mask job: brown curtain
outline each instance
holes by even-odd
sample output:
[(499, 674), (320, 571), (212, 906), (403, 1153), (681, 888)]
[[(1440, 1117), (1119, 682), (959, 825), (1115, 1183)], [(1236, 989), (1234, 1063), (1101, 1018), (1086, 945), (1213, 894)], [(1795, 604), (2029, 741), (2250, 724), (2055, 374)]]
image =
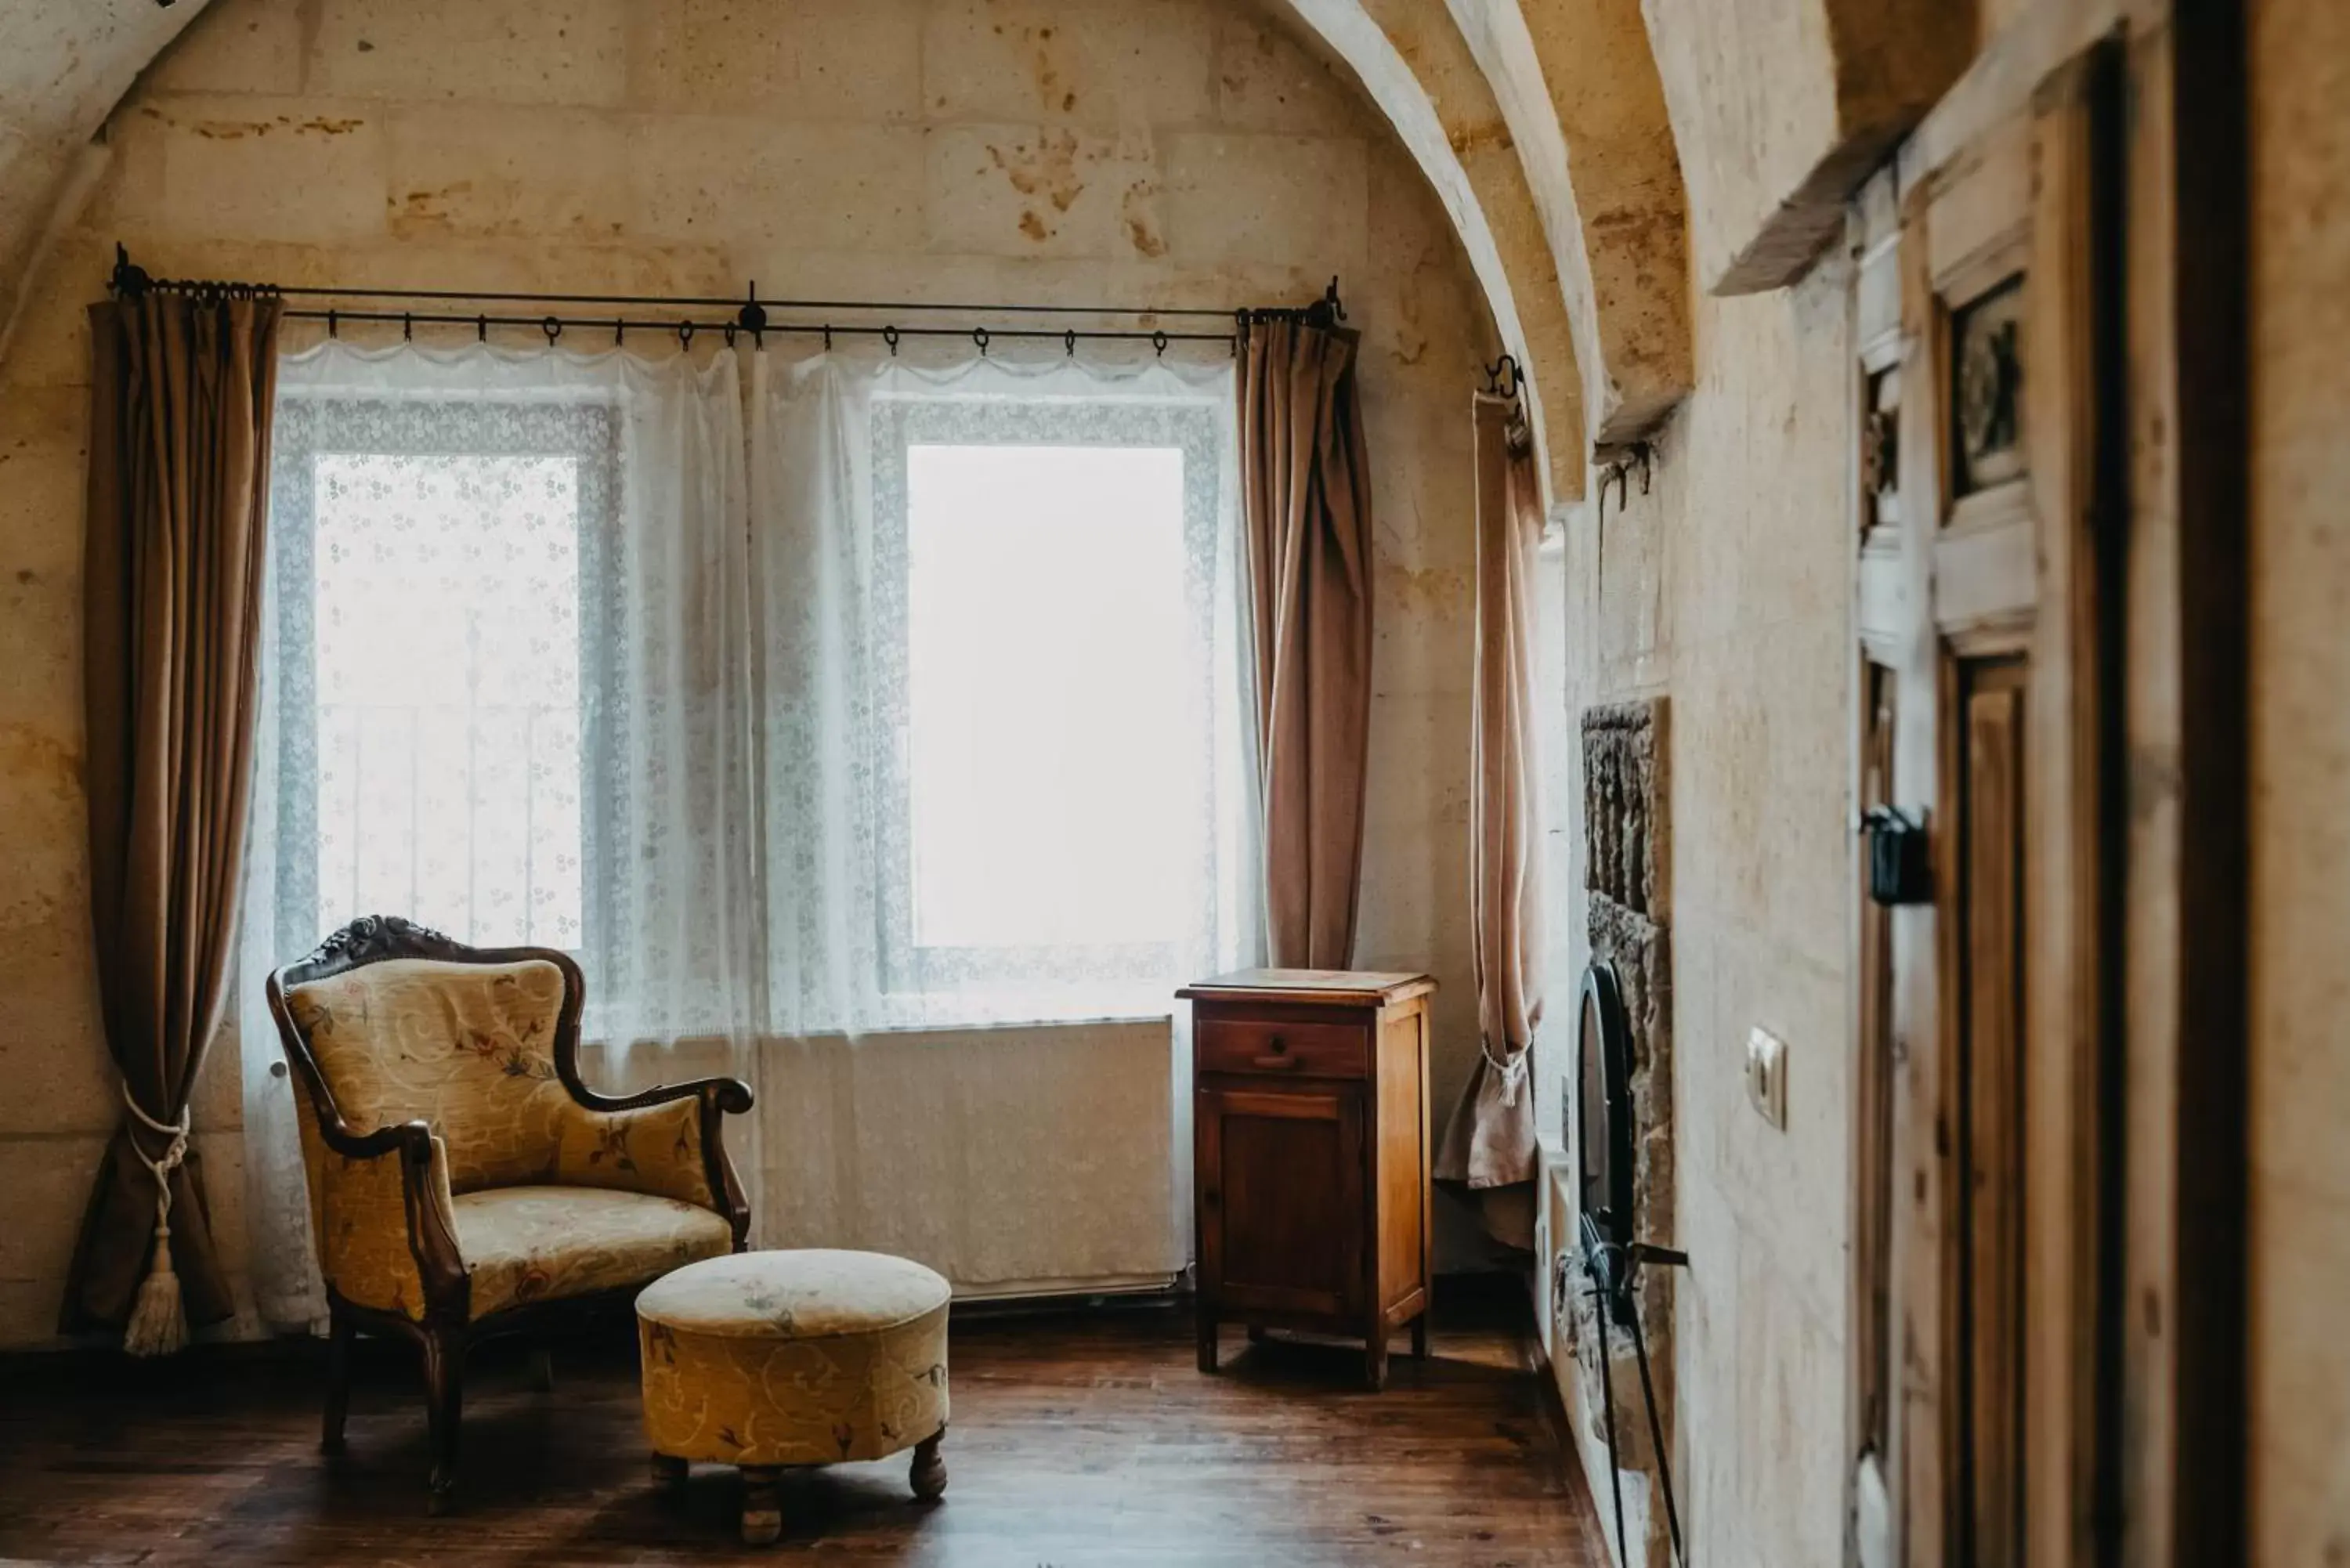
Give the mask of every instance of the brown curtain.
[(1247, 327), (1239, 421), (1243, 500), (1253, 634), (1269, 961), (1276, 967), (1344, 969), (1350, 961), (1356, 929), (1363, 843), (1372, 639), (1371, 517), (1368, 475), (1356, 368), (1357, 334), (1300, 319), (1257, 317)]
[[(181, 1123), (205, 1049), (221, 1019), (233, 947), (254, 738), (269, 437), (274, 405), (279, 306), (276, 300), (202, 298), (161, 292), (92, 306), (93, 383), (87, 522), (85, 692), (92, 917), (108, 1047), (138, 1116), (170, 1127)], [(169, 1163), (173, 1137), (151, 1130), (128, 1108), (97, 1174), (62, 1309), (67, 1332), (123, 1325), (150, 1272), (158, 1220), (157, 1185), (146, 1161)], [(209, 1227), (200, 1165), (192, 1156), (168, 1172), (170, 1257), (188, 1320), (200, 1325), (229, 1316), (232, 1303)]]
[[(1544, 516), (1530, 438), (1514, 401), (1479, 394), (1474, 400), (1477, 594), (1471, 820), (1473, 941), (1482, 1054), (1446, 1129), (1434, 1175), (1483, 1192), (1533, 1180), (1538, 1163), (1533, 1094), (1527, 1085), (1527, 1054), (1543, 1010), (1541, 836), (1532, 670), (1535, 638), (1534, 573)], [(1531, 1206), (1488, 1204), (1489, 1214), (1515, 1213)]]

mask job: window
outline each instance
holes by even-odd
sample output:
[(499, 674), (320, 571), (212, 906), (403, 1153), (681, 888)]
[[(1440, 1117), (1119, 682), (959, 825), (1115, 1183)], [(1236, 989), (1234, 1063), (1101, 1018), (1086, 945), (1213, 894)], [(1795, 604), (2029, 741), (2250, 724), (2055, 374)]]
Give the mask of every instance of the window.
[(582, 949), (585, 932), (582, 592), (594, 552), (587, 520), (608, 494), (606, 410), (591, 408), (288, 399), (280, 407), (272, 521), (278, 623), (275, 661), (279, 948), (297, 953), (357, 913), (396, 910), (472, 943)]
[(875, 415), (876, 507), (885, 597), (904, 587), (881, 615), (883, 680), (902, 694), (901, 742), (885, 750), (881, 815), (882, 995), (886, 1012), (902, 1018), (1063, 1016), (1165, 1011), (1170, 976), (1231, 937), (1214, 928), (1239, 902), (1219, 896), (1217, 842), (1236, 840), (1238, 717), (1218, 671), (1217, 589), (1231, 542), (1219, 524), (1218, 426), (1211, 405), (914, 398), (881, 400)]
[(913, 940), (920, 949), (1008, 950), (1171, 946), (1183, 933), (1180, 843), (1153, 826), (1182, 820), (1182, 736), (1166, 719), (1183, 708), (1185, 653), (1181, 453), (1179, 449), (922, 445), (909, 448), (909, 769)]

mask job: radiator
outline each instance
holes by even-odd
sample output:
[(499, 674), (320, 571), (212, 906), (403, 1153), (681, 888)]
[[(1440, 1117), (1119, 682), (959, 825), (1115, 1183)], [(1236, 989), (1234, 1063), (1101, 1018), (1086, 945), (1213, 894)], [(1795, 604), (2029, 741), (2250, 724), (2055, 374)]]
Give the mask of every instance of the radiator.
[(754, 1202), (755, 1245), (868, 1249), (913, 1258), (944, 1273), (962, 1299), (1163, 1288), (1187, 1267), (1190, 1236), (1188, 1096), (1178, 1096), (1174, 1025), (1157, 1019), (770, 1042), (758, 1050), (756, 1137), (743, 1173)]

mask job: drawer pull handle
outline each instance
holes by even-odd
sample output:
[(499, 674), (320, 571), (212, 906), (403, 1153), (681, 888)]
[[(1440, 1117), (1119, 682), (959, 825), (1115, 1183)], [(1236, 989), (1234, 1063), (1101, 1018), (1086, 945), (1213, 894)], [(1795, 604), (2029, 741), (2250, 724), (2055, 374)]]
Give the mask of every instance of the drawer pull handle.
[(1253, 1059), (1253, 1064), (1259, 1069), (1274, 1069), (1295, 1068), (1300, 1060), (1290, 1055), (1258, 1055)]

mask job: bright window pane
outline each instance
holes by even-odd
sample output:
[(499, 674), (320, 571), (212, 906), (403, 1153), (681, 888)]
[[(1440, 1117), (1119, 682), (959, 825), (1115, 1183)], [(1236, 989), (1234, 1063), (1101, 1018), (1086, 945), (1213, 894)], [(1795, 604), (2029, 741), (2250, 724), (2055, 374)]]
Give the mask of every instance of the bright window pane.
[(322, 932), (359, 913), (402, 913), (474, 944), (534, 943), (575, 950), (581, 944), (578, 473), (571, 457), (320, 455), (315, 465), (315, 599), (319, 915)]
[(1180, 449), (916, 444), (907, 449), (910, 566), (909, 653), (914, 941), (921, 947), (1055, 947), (1172, 942), (1185, 930), (1185, 631), (1182, 455)]

